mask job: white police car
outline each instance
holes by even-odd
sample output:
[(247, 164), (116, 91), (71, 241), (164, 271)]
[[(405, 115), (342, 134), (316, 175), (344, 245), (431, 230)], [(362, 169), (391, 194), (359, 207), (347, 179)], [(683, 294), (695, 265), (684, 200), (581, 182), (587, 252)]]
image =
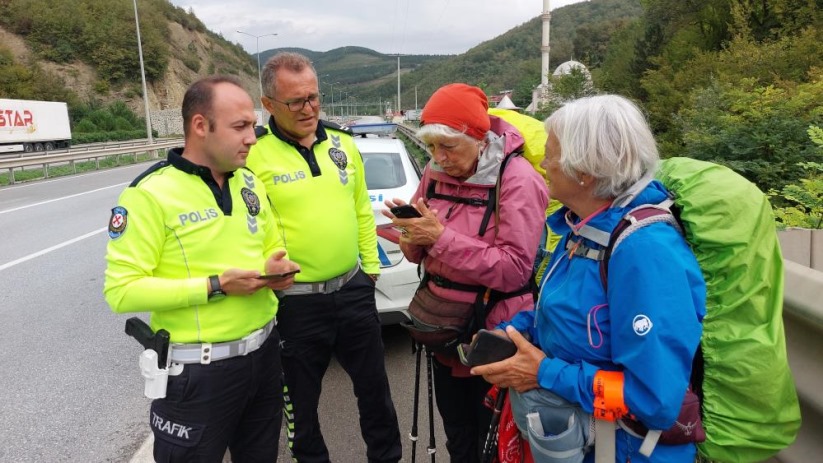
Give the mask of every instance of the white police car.
[(384, 200), (398, 198), (408, 201), (416, 191), (422, 173), (411, 157), (402, 141), (392, 137), (397, 125), (388, 123), (378, 124), (357, 124), (347, 127), (355, 133), (355, 142), (363, 157), (367, 185), (378, 230), (378, 251), (381, 264), (381, 276), (376, 285), (376, 300), (379, 316), (383, 324), (395, 324), (408, 320), (407, 307), (419, 283), (417, 272), (417, 265), (410, 262), (404, 257), (396, 242), (399, 233), (389, 226), (390, 221), (380, 212), (385, 209)]

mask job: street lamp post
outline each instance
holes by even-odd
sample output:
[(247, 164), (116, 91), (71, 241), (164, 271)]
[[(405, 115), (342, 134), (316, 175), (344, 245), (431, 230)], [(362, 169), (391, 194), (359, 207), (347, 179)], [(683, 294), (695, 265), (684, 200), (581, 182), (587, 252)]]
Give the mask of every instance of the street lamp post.
[(400, 64), (400, 53), (397, 56), (397, 113), (400, 114), (401, 108), (401, 87)]
[(260, 56), (259, 43), (259, 39), (263, 37), (272, 36), (277, 36), (277, 33), (272, 33), (260, 35), (256, 35), (238, 30), (235, 32), (242, 34), (252, 37), (256, 39), (256, 49), (258, 73), (258, 77), (260, 96), (262, 100), (263, 94), (261, 72)]
[(331, 99), (331, 113), (332, 111), (331, 117), (334, 117), (334, 90), (333, 86), (336, 84), (340, 85), (340, 82), (329, 83), (330, 87)]
[(146, 79), (145, 76), (144, 63), (142, 50), (142, 46), (137, 6), (137, 0), (133, 0), (135, 16), (136, 27), (138, 47), (140, 68), (141, 73), (143, 97), (144, 101), (146, 126), (147, 135), (149, 144), (153, 144), (153, 137), (151, 125), (148, 99)]

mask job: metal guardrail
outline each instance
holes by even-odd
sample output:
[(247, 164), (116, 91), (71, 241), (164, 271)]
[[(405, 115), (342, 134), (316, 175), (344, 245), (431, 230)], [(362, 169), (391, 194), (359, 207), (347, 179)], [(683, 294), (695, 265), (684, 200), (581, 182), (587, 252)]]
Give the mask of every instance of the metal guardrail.
[(410, 139), (410, 141), (420, 148), (421, 150), (426, 151), (426, 147), (424, 143), (416, 138), (416, 129), (401, 124), (397, 124), (398, 130), (404, 135)]
[(176, 139), (150, 144), (146, 143), (127, 146), (119, 146), (115, 148), (90, 149), (86, 148), (79, 152), (75, 150), (39, 156), (31, 156), (7, 159), (0, 159), (0, 170), (9, 170), (9, 184), (15, 184), (14, 170), (35, 166), (43, 166), (44, 178), (48, 178), (48, 169), (51, 164), (68, 163), (74, 166), (75, 161), (90, 160), (95, 160), (96, 164), (95, 168), (99, 170), (99, 159), (107, 157), (126, 154), (134, 154), (144, 152), (155, 152), (175, 147), (182, 146), (183, 139)]

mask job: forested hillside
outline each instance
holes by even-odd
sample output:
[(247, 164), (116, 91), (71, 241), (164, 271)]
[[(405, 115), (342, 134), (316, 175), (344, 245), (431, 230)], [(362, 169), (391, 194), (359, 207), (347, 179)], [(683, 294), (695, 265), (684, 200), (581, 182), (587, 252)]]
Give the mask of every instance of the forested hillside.
[[(773, 190), (777, 205), (795, 205), (795, 217), (823, 215), (823, 136), (818, 128), (823, 124), (823, 0), (592, 0), (553, 10), (551, 25), (551, 69), (570, 58), (584, 63), (591, 71), (594, 92), (620, 93), (639, 101), (648, 113), (664, 156), (687, 156), (728, 164), (767, 191)], [(69, 101), (74, 116), (95, 112), (95, 124), (117, 119), (98, 112), (106, 104), (119, 100), (141, 113), (141, 93), (132, 2), (117, 0), (0, 0), (0, 97)], [(252, 93), (256, 94), (256, 59), (207, 29), (194, 15), (172, 5), (166, 0), (140, 0), (140, 20), (152, 108), (178, 107), (185, 87), (199, 76), (219, 72), (239, 75)], [(467, 82), (481, 87), (489, 94), (514, 89), (513, 101), (523, 107), (530, 101), (531, 90), (540, 82), (541, 18), (535, 18), (458, 56), (401, 56), (403, 108), (412, 108), (415, 94), (421, 107), (436, 88), (448, 82)], [(299, 49), (315, 62), (324, 92), (344, 90), (361, 102), (395, 98), (397, 57), (357, 47), (342, 47), (324, 53)], [(552, 78), (556, 90), (570, 86), (565, 81)], [(123, 114), (123, 108), (117, 105), (109, 114)], [(279, 49), (260, 54), (264, 59)]]
[[(416, 87), (419, 103), (425, 102), (436, 89), (448, 82), (466, 82), (482, 87), (489, 95), (505, 90), (514, 90), (513, 101), (524, 107), (530, 102), (532, 88), (541, 82), (540, 71), (541, 21), (538, 15), (533, 19), (497, 37), (482, 43), (463, 54), (443, 60), (436, 59), (418, 66), (409, 63), (419, 62), (420, 56), (401, 56), (401, 67), (410, 71), (401, 74), (401, 100), (405, 103), (414, 102)], [(573, 59), (583, 62), (588, 65), (598, 65), (605, 57), (605, 49), (614, 34), (642, 14), (640, 0), (595, 0), (569, 5), (552, 11), (550, 65), (552, 69), (562, 62)], [(363, 82), (353, 88), (362, 99), (392, 98), (396, 94), (396, 80), (385, 79), (377, 82)], [(392, 57), (387, 61), (389, 69), (396, 66), (396, 58)], [(403, 107), (413, 107), (411, 103)]]
[[(121, 0), (0, 0), (0, 97), (69, 101), (70, 108), (122, 101), (142, 114), (142, 93), (137, 55), (133, 3)], [(150, 106), (154, 108), (172, 108), (179, 105), (184, 88), (198, 76), (215, 73), (238, 74), (256, 95), (256, 58), (245, 53), (242, 48), (209, 31), (197, 17), (165, 0), (141, 0), (138, 4)], [(500, 37), (488, 40), (460, 56), (405, 55), (400, 58), (404, 107), (411, 107), (417, 89), (421, 105), (437, 87), (447, 82), (462, 81), (479, 85), (491, 93), (514, 88), (516, 101), (524, 105), (533, 86), (540, 81), (540, 20), (536, 17)], [(552, 21), (552, 66), (573, 57), (588, 64), (602, 61), (603, 48), (615, 30), (641, 13), (639, 0), (595, 0), (554, 10)], [(397, 57), (359, 47), (346, 46), (325, 52), (296, 49), (273, 49), (261, 53), (262, 62), (279, 50), (296, 50), (309, 56), (317, 67), (324, 92), (344, 90), (361, 101), (388, 101), (396, 96)], [(11, 46), (21, 41), (22, 47)]]
[[(142, 113), (142, 93), (133, 2), (118, 0), (0, 0), (0, 97), (68, 101), (74, 123), (80, 111), (118, 101), (124, 102), (132, 109)], [(194, 15), (170, 4), (167, 0), (141, 0), (138, 4), (141, 34), (150, 106), (159, 109), (179, 106), (185, 87), (199, 76), (218, 72), (237, 75), (252, 88), (256, 80), (256, 64), (242, 48), (209, 31)]]
[(821, 150), (809, 139), (809, 127), (823, 124), (823, 16), (821, 0), (710, 0), (697, 2), (676, 0), (644, 0), (644, 12), (641, 18), (622, 31), (610, 44), (602, 67), (594, 72), (595, 83), (600, 89), (630, 96), (642, 102), (649, 115), (665, 156), (679, 155), (720, 162), (730, 166), (758, 184), (764, 190), (782, 190), (785, 185), (798, 182), (809, 168), (800, 161), (821, 161)]
[[(348, 46), (338, 48), (325, 52), (319, 52), (298, 48), (283, 48), (268, 50), (261, 53), (261, 61), (265, 62), (268, 58), (281, 51), (291, 51), (303, 54), (311, 59), (323, 82), (338, 83), (344, 86), (357, 86), (356, 91), (359, 96), (367, 96), (368, 91), (359, 91), (376, 86), (380, 81), (389, 81), (396, 79), (397, 65), (396, 55), (387, 55), (367, 48)], [(450, 59), (452, 55), (403, 55), (401, 61), (401, 75), (428, 63), (441, 63)], [(386, 99), (393, 94), (390, 92), (382, 96)]]

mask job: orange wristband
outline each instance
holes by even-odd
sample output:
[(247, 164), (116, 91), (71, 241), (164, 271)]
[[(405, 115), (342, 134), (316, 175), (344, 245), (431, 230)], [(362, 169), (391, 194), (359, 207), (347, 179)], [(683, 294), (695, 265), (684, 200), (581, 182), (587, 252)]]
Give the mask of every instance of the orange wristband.
[(625, 404), (624, 399), (624, 376), (623, 372), (599, 370), (595, 375), (593, 384), (594, 400), (594, 415), (596, 419), (611, 421), (615, 421), (628, 413), (628, 409)]

